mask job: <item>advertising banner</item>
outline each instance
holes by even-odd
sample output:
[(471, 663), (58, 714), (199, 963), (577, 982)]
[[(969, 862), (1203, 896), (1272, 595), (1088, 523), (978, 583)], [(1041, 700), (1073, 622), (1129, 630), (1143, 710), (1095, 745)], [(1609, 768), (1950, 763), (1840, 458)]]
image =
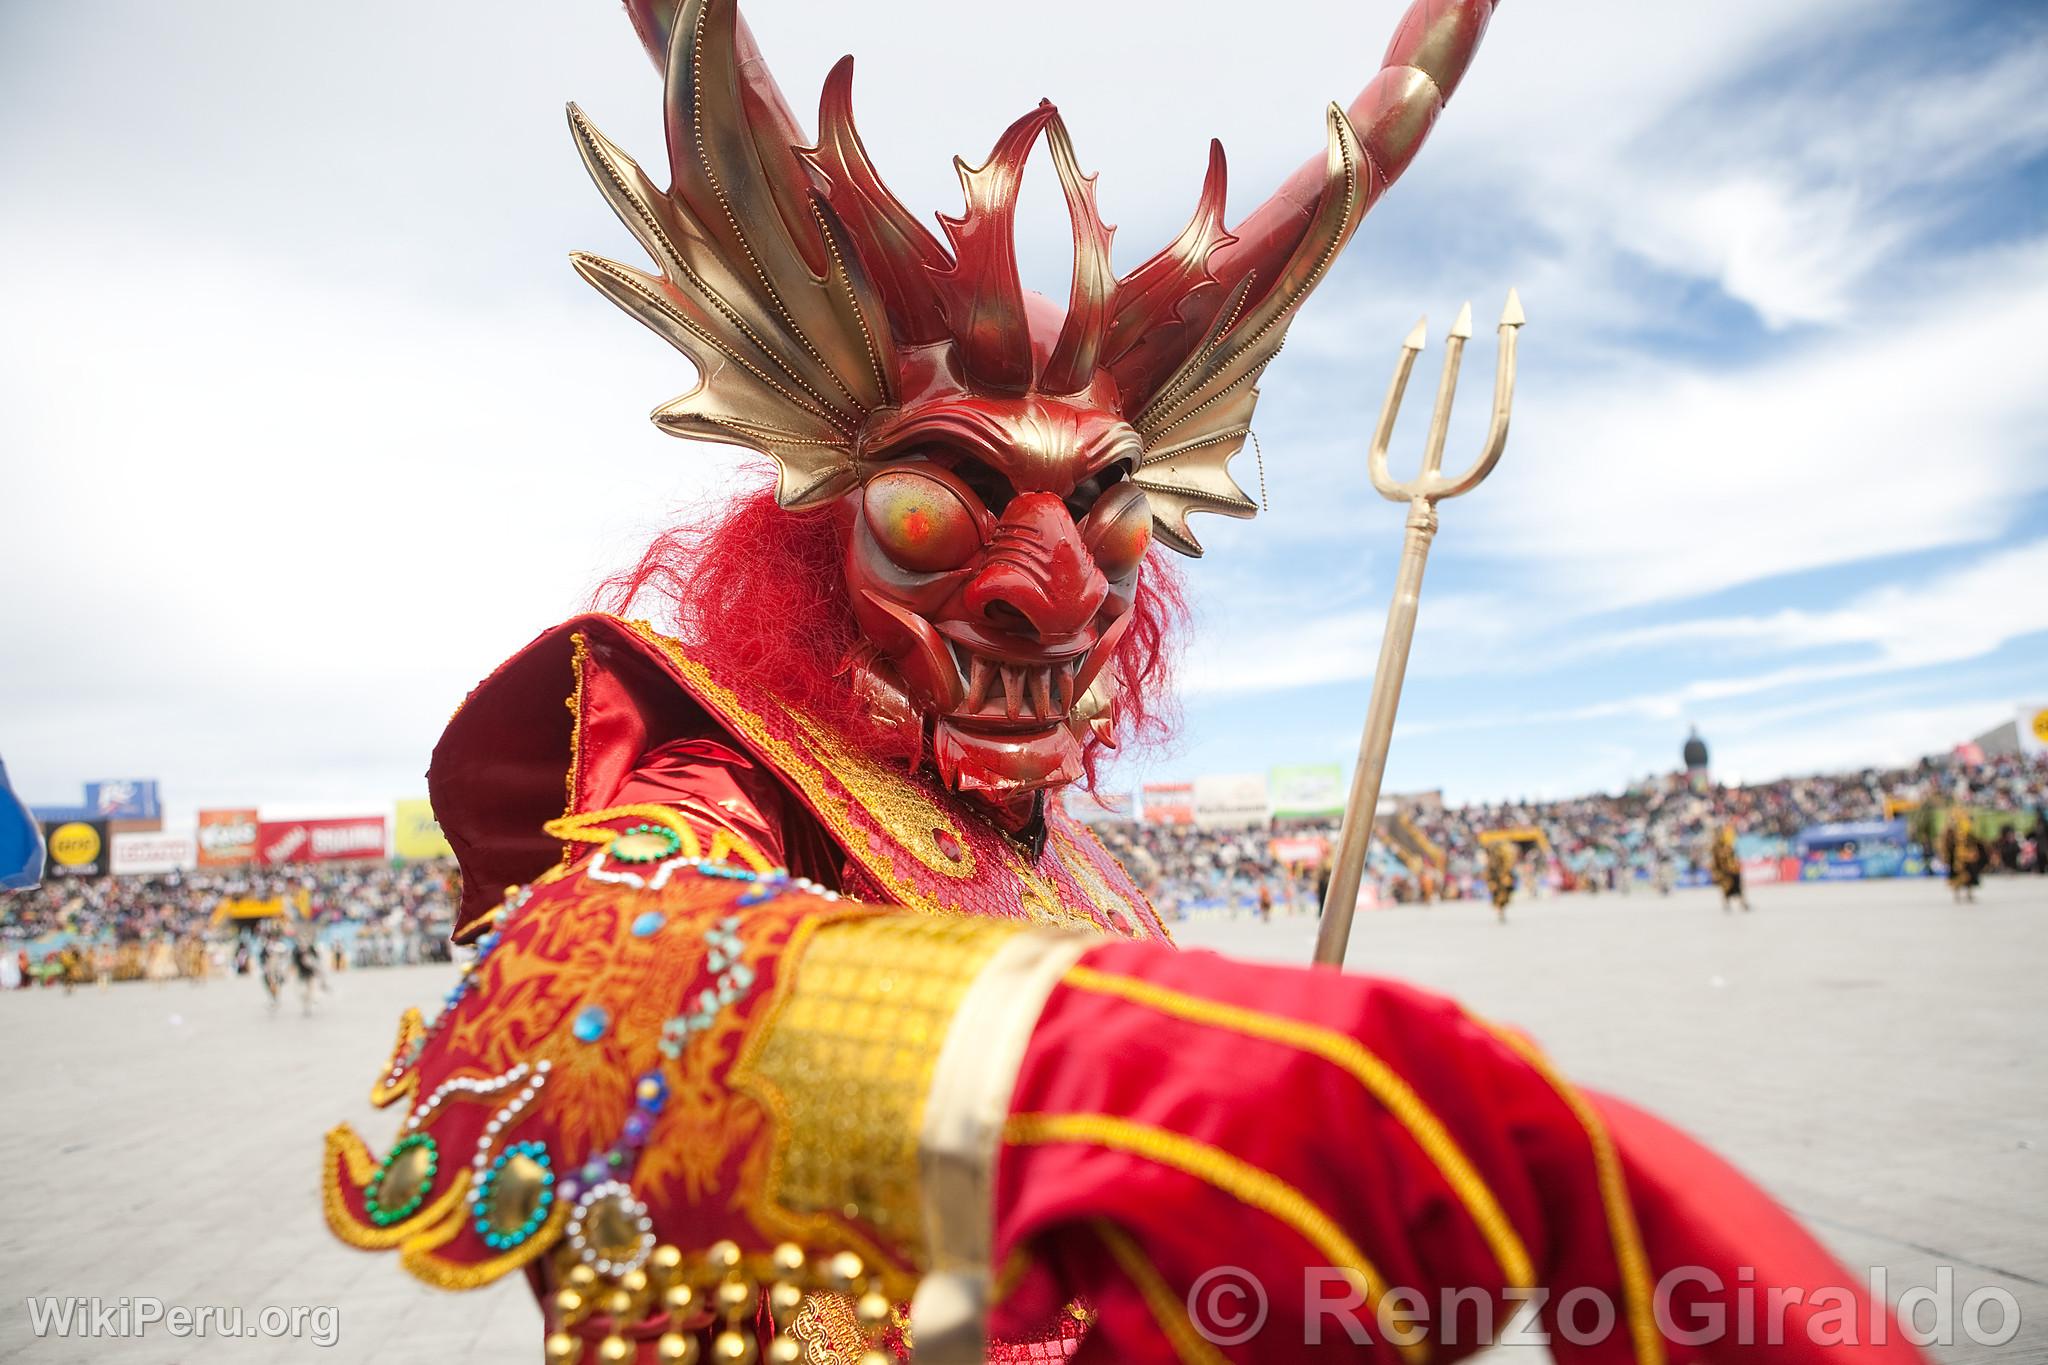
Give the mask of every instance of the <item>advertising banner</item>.
[(61, 822), (44, 822), (43, 831), (47, 852), (45, 880), (71, 878), (99, 878), (108, 875), (110, 859), (108, 824), (103, 820), (74, 820)]
[(1798, 859), (1787, 857), (1765, 855), (1741, 859), (1745, 884), (1758, 885), (1799, 880), (1801, 873), (1801, 865)]
[(381, 816), (260, 822), (257, 839), (259, 860), (266, 866), (294, 863), (382, 858), (386, 851), (386, 819)]
[(1277, 766), (1269, 771), (1270, 797), (1273, 817), (1282, 820), (1334, 820), (1342, 817), (1346, 799), (1344, 773), (1340, 764)]
[(1191, 825), (1195, 822), (1194, 784), (1184, 782), (1155, 782), (1145, 784), (1142, 789), (1142, 818), (1145, 823), (1159, 825)]
[(111, 870), (114, 875), (159, 875), (190, 870), (197, 865), (197, 846), (193, 836), (178, 834), (117, 832), (112, 835)]
[(1852, 855), (1813, 853), (1799, 865), (1799, 878), (1805, 881), (1840, 881), (1919, 875), (1924, 871), (1924, 863), (1903, 846), (1866, 846)]
[(1816, 851), (1852, 846), (1859, 847), (1876, 844), (1896, 845), (1902, 850), (1908, 839), (1906, 821), (1894, 819), (1828, 823), (1810, 826), (1801, 830), (1795, 839), (1795, 851), (1802, 857), (1810, 856)]
[(1198, 776), (1193, 785), (1194, 822), (1201, 828), (1253, 828), (1266, 826), (1271, 816), (1265, 775), (1260, 773)]
[(1063, 803), (1068, 815), (1083, 824), (1088, 825), (1132, 820), (1135, 807), (1134, 795), (1129, 792), (1089, 792), (1071, 788), (1063, 794)]
[(250, 808), (201, 809), (197, 818), (197, 866), (209, 868), (246, 865), (256, 859), (259, 820), (257, 810)]
[(2020, 706), (2016, 720), (2017, 735), (2021, 753), (2031, 756), (2038, 756), (2048, 752), (2048, 703)]
[(393, 830), (393, 854), (400, 859), (426, 859), (452, 856), (452, 849), (433, 813), (429, 799), (423, 797), (403, 799), (396, 802)]
[(85, 784), (85, 806), (92, 818), (119, 821), (156, 820), (161, 818), (158, 784), (155, 780), (109, 780)]
[(1330, 841), (1321, 835), (1275, 837), (1269, 843), (1269, 854), (1276, 863), (1287, 866), (1300, 867), (1321, 865), (1329, 855)]

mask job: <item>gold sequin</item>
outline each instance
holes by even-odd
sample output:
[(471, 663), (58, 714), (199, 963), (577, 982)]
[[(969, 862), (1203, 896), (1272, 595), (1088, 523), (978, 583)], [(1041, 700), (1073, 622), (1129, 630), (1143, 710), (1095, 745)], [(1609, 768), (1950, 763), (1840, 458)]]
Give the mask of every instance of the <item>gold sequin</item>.
[(927, 1091), (955, 1009), (969, 986), (1000, 945), (1024, 927), (1016, 923), (956, 917), (885, 916), (827, 926), (816, 933), (791, 968), (765, 1025), (733, 1070), (734, 1087), (760, 1095), (780, 1116), (767, 1192), (779, 1208), (829, 1225), (804, 1229), (809, 1245), (829, 1243), (831, 1225), (862, 1222), (889, 1244), (896, 1257), (921, 1264), (924, 1221), (919, 1196), (918, 1146)]

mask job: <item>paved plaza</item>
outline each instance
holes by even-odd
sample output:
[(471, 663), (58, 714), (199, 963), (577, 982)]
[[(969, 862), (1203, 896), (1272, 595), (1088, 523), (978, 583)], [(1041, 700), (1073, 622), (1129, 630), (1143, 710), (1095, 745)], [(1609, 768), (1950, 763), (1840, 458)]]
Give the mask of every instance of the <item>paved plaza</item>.
[[(1940, 1360), (2048, 1361), (2048, 877), (1990, 881), (1976, 907), (1955, 907), (1938, 881), (1757, 887), (1754, 914), (1723, 915), (1712, 892), (1517, 901), (1504, 928), (1483, 905), (1391, 910), (1360, 917), (1352, 966), (1454, 993), (1480, 1012), (1527, 1027), (1573, 1077), (1645, 1104), (1713, 1144), (1803, 1216), (1857, 1273), (1884, 1266), (1893, 1294), (1952, 1272), (1955, 1303), (1980, 1286), (2001, 1286), (2021, 1305), (2024, 1327), (2008, 1346), (1935, 1348)], [(250, 978), (0, 995), (0, 1158), (13, 1173), (0, 1234), (0, 1359), (9, 1362), (376, 1362), (380, 1365), (537, 1360), (539, 1318), (522, 1281), (459, 1296), (425, 1289), (402, 1275), (391, 1256), (348, 1251), (326, 1235), (317, 1202), (321, 1133), (345, 1118), (381, 1145), (399, 1122), (364, 1099), (404, 1005), (431, 1006), (450, 980), (447, 968), (344, 973), (310, 1018), (293, 1003), (273, 1015)], [(25, 1301), (38, 1296), (151, 1296), (169, 1305), (241, 1307), (250, 1321), (263, 1305), (333, 1305), (339, 1340), (105, 1340), (35, 1338)], [(1180, 942), (1280, 961), (1307, 959), (1312, 919), (1183, 925)]]

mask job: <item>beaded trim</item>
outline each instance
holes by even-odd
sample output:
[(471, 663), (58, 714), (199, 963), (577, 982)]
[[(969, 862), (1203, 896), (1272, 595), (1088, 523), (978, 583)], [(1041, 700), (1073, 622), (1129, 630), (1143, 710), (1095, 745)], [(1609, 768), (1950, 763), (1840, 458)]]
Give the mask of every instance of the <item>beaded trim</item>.
[[(643, 1266), (656, 1244), (652, 1221), (644, 1205), (623, 1181), (607, 1180), (590, 1187), (578, 1199), (567, 1227), (567, 1238), (582, 1260), (600, 1275), (623, 1275)], [(633, 1213), (639, 1233), (636, 1249), (623, 1259), (608, 1259), (586, 1241), (586, 1222), (593, 1207), (606, 1198), (616, 1198), (624, 1202)]]
[[(439, 1084), (406, 1120), (405, 1129), (409, 1134), (421, 1128), (445, 1100), (452, 1096), (460, 1095), (484, 1098), (491, 1097), (524, 1079), (532, 1068), (526, 1063), (520, 1063), (497, 1076), (485, 1078), (453, 1077)], [(544, 1071), (550, 1064), (543, 1061), (540, 1065)]]
[[(552, 1160), (543, 1142), (527, 1141), (514, 1144), (501, 1152), (491, 1164), (472, 1194), (475, 1230), (491, 1248), (502, 1251), (520, 1246), (544, 1225), (555, 1200)], [(521, 1156), (529, 1158), (543, 1168), (540, 1193), (533, 1210), (518, 1229), (510, 1233), (497, 1232), (490, 1226), (489, 1203), (504, 1168), (513, 1159)]]
[(490, 1163), (490, 1152), (503, 1130), (509, 1127), (532, 1102), (546, 1083), (552, 1064), (544, 1059), (534, 1065), (532, 1075), (525, 1086), (487, 1122), (477, 1144), (471, 1163), (479, 1181), (472, 1195), (472, 1203), (480, 1205), (484, 1195), (482, 1179), (486, 1168)]
[[(372, 1220), (378, 1227), (388, 1227), (409, 1217), (421, 1207), (433, 1185), (439, 1162), (438, 1146), (431, 1136), (415, 1133), (405, 1136), (395, 1143), (380, 1163), (375, 1174), (364, 1188), (364, 1207)], [(401, 1204), (392, 1208), (383, 1207), (379, 1198), (383, 1183), (398, 1159), (410, 1150), (424, 1146), (427, 1153), (425, 1174), (418, 1188)]]

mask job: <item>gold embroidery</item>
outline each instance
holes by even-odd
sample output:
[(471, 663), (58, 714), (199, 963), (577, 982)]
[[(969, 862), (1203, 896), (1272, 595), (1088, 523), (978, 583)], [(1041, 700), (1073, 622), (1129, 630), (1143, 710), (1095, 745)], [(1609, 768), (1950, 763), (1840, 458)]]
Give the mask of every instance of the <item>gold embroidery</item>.
[(853, 1300), (846, 1295), (821, 1291), (805, 1294), (788, 1333), (803, 1345), (805, 1365), (853, 1365), (866, 1349), (866, 1339), (857, 1319)]
[(1096, 1220), (1095, 1230), (1127, 1277), (1134, 1283), (1161, 1331), (1182, 1361), (1198, 1365), (1227, 1365), (1226, 1358), (1192, 1324), (1184, 1298), (1173, 1289), (1132, 1238), (1122, 1228), (1105, 1220)]
[(469, 1170), (461, 1169), (447, 1188), (411, 1218), (384, 1227), (358, 1219), (350, 1208), (342, 1188), (342, 1172), (345, 1168), (348, 1181), (360, 1191), (376, 1173), (378, 1163), (372, 1158), (365, 1144), (346, 1123), (327, 1132), (323, 1168), (323, 1205), (330, 1228), (343, 1243), (366, 1250), (391, 1249), (455, 1212), (459, 1226), (461, 1208), (469, 1187)]
[[(808, 745), (819, 753), (825, 764), (864, 808), (876, 814), (892, 837), (928, 869), (949, 879), (962, 880), (973, 877), (976, 857), (950, 816), (903, 777), (843, 745), (839, 739), (799, 712), (784, 708)], [(942, 832), (953, 841), (959, 856), (948, 856), (938, 837)]]
[(385, 1107), (415, 1092), (418, 1086), (418, 1077), (408, 1058), (412, 1048), (427, 1032), (423, 1017), (418, 1009), (409, 1007), (401, 1015), (397, 1039), (387, 1066), (371, 1089), (370, 1102), (377, 1107)]
[[(1146, 912), (1146, 923), (1157, 930), (1158, 934), (1170, 945), (1175, 943), (1169, 926), (1149, 899), (1142, 886), (1126, 872), (1132, 891)], [(1079, 825), (1080, 829), (1108, 863), (1121, 868), (1123, 864), (1106, 846), (1092, 828), (1086, 825)]]
[[(1105, 1114), (1075, 1113), (1025, 1113), (1012, 1115), (1005, 1127), (1006, 1141), (1021, 1146), (1072, 1143), (1094, 1145), (1126, 1152), (1181, 1171), (1282, 1222), (1316, 1249), (1325, 1265), (1353, 1274), (1364, 1295), (1366, 1308), (1376, 1314), (1387, 1287), (1378, 1270), (1336, 1222), (1297, 1189), (1267, 1171), (1222, 1150), (1177, 1132)], [(1423, 1343), (1394, 1344), (1404, 1359), (1417, 1363), (1428, 1359)]]
[(1050, 848), (1075, 883), (1090, 900), (1100, 927), (1141, 939), (1148, 936), (1150, 918), (1113, 890), (1092, 861), (1066, 831), (1055, 826), (1051, 829)]
[[(893, 1248), (879, 1269), (904, 1260), (922, 1265), (924, 1232), (920, 1197), (918, 1147), (927, 1092), (952, 1016), (969, 985), (1001, 944), (1023, 928), (1019, 924), (959, 917), (884, 916), (826, 926), (785, 954), (775, 1001), (731, 1073), (734, 1089), (757, 1096), (778, 1116), (765, 1191), (773, 1202), (763, 1226), (777, 1227), (815, 1247), (858, 1237), (846, 1224), (860, 1219)], [(909, 1287), (896, 1275), (891, 1292)]]
[(1354, 1038), (1318, 1026), (1176, 991), (1150, 982), (1115, 976), (1082, 965), (1069, 970), (1064, 983), (1076, 989), (1116, 996), (1188, 1021), (1289, 1047), (1318, 1056), (1350, 1074), (1384, 1108), (1404, 1126), (1445, 1179), (1490, 1248), (1508, 1285), (1525, 1288), (1535, 1283), (1531, 1260), (1524, 1244), (1485, 1181), (1444, 1125), (1401, 1076)]
[(1557, 1072), (1539, 1048), (1517, 1032), (1481, 1020), (1481, 1024), (1512, 1049), (1551, 1086), (1583, 1128), (1588, 1139), (1617, 1266), (1620, 1274), (1631, 1334), (1638, 1365), (1665, 1365), (1664, 1339), (1655, 1321), (1652, 1282), (1639, 1228), (1618, 1154), (1602, 1120), (1584, 1098)]
[(461, 1231), (467, 1215), (459, 1209), (442, 1226), (428, 1230), (407, 1241), (400, 1251), (400, 1266), (432, 1287), (460, 1291), (480, 1287), (524, 1266), (557, 1244), (571, 1212), (567, 1201), (557, 1198), (541, 1227), (517, 1247), (484, 1261), (471, 1263), (448, 1260), (433, 1253)]
[(675, 834), (679, 841), (676, 856), (695, 859), (703, 857), (703, 846), (695, 828), (672, 808), (652, 803), (619, 806), (567, 816), (543, 825), (543, 832), (569, 843), (580, 843), (610, 846), (621, 832), (605, 827), (605, 822), (618, 819), (637, 819), (657, 825)]
[[(565, 791), (563, 818), (573, 816), (578, 809), (583, 765), (582, 740), (583, 736), (585, 679), (589, 659), (588, 638), (581, 632), (573, 632), (571, 636), (573, 685), (565, 704), (572, 716), (570, 740), (570, 761), (564, 777)], [(575, 845), (565, 839), (559, 864), (565, 870), (574, 861)]]

